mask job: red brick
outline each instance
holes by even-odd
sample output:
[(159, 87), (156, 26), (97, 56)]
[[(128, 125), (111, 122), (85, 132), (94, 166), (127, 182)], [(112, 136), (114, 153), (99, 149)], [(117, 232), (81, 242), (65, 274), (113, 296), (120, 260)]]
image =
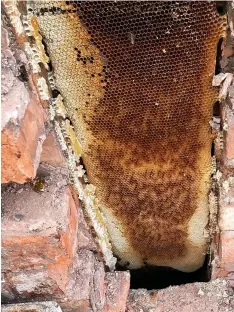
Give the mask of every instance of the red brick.
[(11, 192), (6, 189), (2, 195), (3, 214), (2, 227), (2, 271), (5, 273), (6, 279), (5, 283), (12, 286), (14, 293), (26, 298), (33, 296), (45, 296), (45, 298), (52, 295), (59, 296), (66, 292), (66, 287), (71, 277), (70, 267), (77, 250), (77, 208), (71, 195), (71, 192), (67, 186), (67, 173), (50, 169), (42, 172), (49, 174), (45, 178), (47, 182), (43, 192), (37, 192), (29, 185), (20, 186), (16, 185), (15, 191)]
[(103, 311), (104, 304), (105, 300), (105, 274), (104, 267), (103, 263), (99, 262), (100, 261), (95, 261), (94, 267), (93, 282), (91, 286), (90, 293), (90, 300), (92, 308), (93, 311), (96, 312)]
[(78, 212), (78, 230), (79, 228), (78, 234), (78, 238), (77, 236), (78, 242), (78, 248), (81, 249), (86, 249), (96, 251), (97, 249), (95, 242), (90, 229), (85, 221), (82, 209), (79, 209)]
[(220, 205), (219, 222), (219, 226), (222, 231), (234, 231), (234, 205), (233, 203), (229, 204), (224, 204)]
[(24, 52), (16, 44), (12, 45), (8, 37), (9, 30), (2, 28), (2, 79), (1, 83), (2, 89), (2, 114), (1, 118), (2, 124), (2, 182), (6, 183), (11, 181), (21, 183), (34, 178), (39, 164), (42, 147), (42, 143), (45, 137), (45, 129), (44, 124), (46, 120), (46, 115), (40, 103), (35, 89), (30, 77), (27, 83), (23, 82), (18, 78), (20, 70), (18, 64), (27, 68), (29, 65)]
[(226, 157), (229, 159), (234, 159), (234, 125), (230, 125), (226, 135)]
[(215, 278), (223, 277), (228, 278), (229, 275), (233, 272), (234, 272), (234, 231), (222, 231), (220, 234), (219, 249), (219, 253), (216, 257), (213, 262), (212, 269), (212, 279), (217, 279)]
[(234, 231), (222, 231), (220, 235), (220, 247), (221, 245), (220, 252), (220, 266), (224, 268), (229, 272), (234, 271)]
[(69, 281), (66, 287), (66, 291), (68, 299), (78, 300), (76, 301), (85, 300), (89, 300), (90, 288), (93, 281), (94, 267), (95, 258), (92, 252), (87, 250), (79, 250), (76, 258), (72, 265), (71, 271), (71, 275), (74, 277), (69, 280)]
[(5, 127), (9, 121), (17, 124), (17, 120), (21, 120), (24, 115), (27, 106), (29, 101), (29, 91), (26, 87), (24, 82), (18, 79), (19, 72), (18, 63), (26, 67), (28, 64), (28, 62), (25, 54), (16, 44), (12, 45), (12, 40), (9, 39), (9, 28), (4, 28), (2, 25), (1, 30), (1, 51), (2, 55), (1, 62), (1, 101), (1, 130)]
[(4, 305), (0, 308), (2, 308), (2, 312), (28, 312), (33, 311), (42, 312), (46, 311), (51, 312), (62, 312), (61, 308), (59, 306), (56, 302), (50, 301), (46, 301), (48, 302), (39, 302), (27, 303), (23, 303), (7, 305)]
[[(91, 230), (88, 226), (84, 217), (84, 214), (82, 209), (78, 209), (78, 233), (77, 237), (78, 245), (78, 249), (85, 249), (95, 251), (95, 254), (97, 251), (97, 247), (93, 236)], [(77, 207), (80, 207), (80, 201), (78, 197), (77, 193), (74, 187), (71, 187), (71, 192)]]
[(56, 135), (55, 135), (54, 131), (51, 131), (47, 136), (44, 142), (43, 143), (41, 157), (40, 162), (44, 162), (53, 166), (66, 167), (66, 161), (63, 155), (60, 147), (57, 141)]
[(40, 160), (40, 156), (42, 148), (42, 143), (45, 137), (45, 132), (44, 123), (46, 118), (44, 111), (41, 106), (35, 98), (31, 97), (24, 116), (19, 125), (9, 124), (2, 130), (2, 183), (13, 182), (23, 183), (35, 177)]
[(223, 48), (222, 55), (226, 57), (230, 57), (233, 56), (234, 52), (234, 48), (231, 46), (227, 46)]
[(126, 302), (129, 290), (130, 284), (130, 274), (127, 272), (116, 272), (112, 273), (106, 273), (106, 284), (105, 301), (104, 312), (124, 312), (126, 308)]
[(194, 283), (178, 286), (170, 287), (156, 291), (148, 291), (144, 289), (130, 290), (128, 298), (126, 312), (139, 312), (143, 311), (152, 312), (193, 312), (197, 311), (208, 312), (232, 312), (234, 308), (233, 292), (229, 286), (226, 280), (218, 279), (208, 283)]

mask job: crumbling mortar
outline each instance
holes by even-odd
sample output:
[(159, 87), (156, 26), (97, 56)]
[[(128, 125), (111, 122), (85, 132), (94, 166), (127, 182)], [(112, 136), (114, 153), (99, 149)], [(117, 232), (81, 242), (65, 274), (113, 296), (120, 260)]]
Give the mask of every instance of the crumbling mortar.
[[(230, 188), (234, 186), (234, 177), (230, 176), (226, 169), (230, 166), (228, 165), (225, 153), (226, 137), (227, 133), (229, 130), (229, 120), (228, 111), (233, 113), (234, 103), (233, 99), (231, 99), (231, 91), (234, 87), (233, 78), (233, 73), (228, 63), (232, 62), (233, 56), (221, 60), (221, 65), (223, 73), (216, 76), (220, 76), (222, 79), (218, 85), (216, 85), (220, 87), (219, 98), (221, 104), (222, 110), (221, 118), (223, 127), (218, 132), (214, 142), (216, 146), (215, 151), (218, 151), (219, 155), (215, 155), (217, 160), (215, 174), (212, 175), (212, 185), (217, 195), (214, 202), (214, 206), (216, 213), (215, 223), (213, 223), (213, 228), (215, 229), (211, 247), (210, 248), (214, 254), (210, 257), (210, 261), (213, 267), (220, 267), (220, 261), (219, 257), (220, 253), (220, 229), (218, 223), (219, 218), (220, 220), (220, 214), (219, 207), (225, 202), (229, 203), (230, 201), (229, 195), (228, 195)], [(227, 39), (225, 44), (234, 47), (234, 34), (227, 29)], [(234, 25), (229, 23), (234, 19), (230, 19), (230, 6), (229, 11), (228, 17), (229, 25), (230, 30)], [(223, 74), (224, 80), (222, 77)]]
[(5, 10), (7, 14), (10, 19), (11, 23), (13, 27), (16, 32), (17, 35), (22, 35), (20, 34), (24, 33), (24, 29), (22, 24), (21, 22), (20, 15), (21, 15), (19, 11), (18, 10), (17, 5), (17, 1), (13, 0), (9, 1), (5, 1), (3, 2), (4, 4)]
[[(214, 264), (218, 265), (219, 253), (219, 235), (220, 231), (218, 223), (219, 217), (219, 208), (221, 197), (223, 196), (222, 185), (223, 178), (221, 166), (221, 162), (224, 155), (224, 139), (228, 130), (228, 124), (225, 112), (226, 108), (227, 104), (228, 92), (229, 87), (233, 82), (233, 73), (229, 73), (225, 71), (213, 77), (212, 85), (215, 86), (220, 87), (219, 100), (222, 106), (222, 111), (224, 112), (221, 116), (222, 120), (222, 130), (220, 127), (216, 127), (216, 125), (212, 120), (211, 125), (213, 129), (215, 149), (215, 154), (213, 157), (211, 165), (211, 186), (209, 196), (209, 207), (210, 205), (209, 214), (209, 223), (205, 233), (205, 235), (209, 240), (208, 254), (210, 254), (209, 261), (209, 266), (214, 265)], [(225, 37), (229, 36), (227, 33)]]
[(215, 156), (212, 157), (211, 166), (211, 183), (209, 195), (209, 222), (206, 228), (205, 227), (204, 235), (207, 239), (208, 246), (207, 251), (208, 256), (209, 254), (209, 262), (208, 264), (210, 268), (212, 264), (212, 263), (217, 256), (218, 252), (217, 237), (218, 234), (219, 236), (218, 220), (218, 216), (219, 210), (218, 201), (219, 195), (218, 191), (217, 170), (217, 160)]

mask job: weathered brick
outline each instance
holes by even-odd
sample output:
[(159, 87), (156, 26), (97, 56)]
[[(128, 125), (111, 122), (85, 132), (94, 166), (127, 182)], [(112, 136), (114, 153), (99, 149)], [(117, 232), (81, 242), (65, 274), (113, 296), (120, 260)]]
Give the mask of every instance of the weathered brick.
[(66, 293), (66, 286), (71, 276), (69, 270), (77, 250), (77, 208), (73, 200), (70, 189), (67, 185), (67, 174), (66, 170), (62, 171), (49, 169), (45, 165), (41, 173), (45, 174), (45, 188), (43, 192), (36, 191), (31, 185), (27, 184), (23, 186), (16, 185), (9, 190), (7, 186), (2, 195), (3, 212), (2, 227), (2, 270), (5, 274), (5, 284), (11, 285), (16, 296), (20, 296), (28, 298), (32, 295), (37, 296), (59, 296), (63, 293)]
[[(88, 226), (84, 217), (84, 214), (82, 209), (78, 209), (78, 234), (77, 238), (78, 242), (78, 249), (82, 249), (91, 250), (95, 252), (96, 254), (97, 250), (97, 247), (93, 236), (91, 230), (92, 229)], [(71, 187), (71, 192), (77, 207), (80, 207), (80, 201), (78, 197), (77, 193), (74, 187)]]
[(222, 231), (220, 235), (220, 247), (221, 245), (220, 251), (221, 255), (220, 256), (220, 266), (224, 268), (229, 272), (234, 271), (234, 231)]
[(234, 125), (230, 125), (228, 131), (227, 130), (226, 141), (226, 157), (229, 159), (234, 159)]
[(55, 135), (54, 131), (50, 131), (46, 137), (45, 141), (43, 143), (42, 147), (42, 151), (41, 155), (40, 162), (44, 162), (53, 166), (66, 167), (66, 162), (65, 158), (57, 141), (56, 135)]
[(228, 46), (228, 45), (224, 47), (222, 53), (222, 55), (226, 57), (230, 57), (234, 55), (234, 48), (232, 46)]
[(25, 303), (13, 304), (7, 305), (3, 305), (2, 308), (2, 312), (28, 312), (32, 311), (37, 312), (47, 312), (45, 311), (52, 312), (62, 312), (61, 308), (59, 306), (56, 302), (50, 301), (46, 301), (48, 302), (41, 302)]
[(228, 89), (228, 97), (226, 101), (226, 104), (223, 109), (224, 127), (224, 148), (225, 146), (224, 153), (224, 163), (226, 168), (234, 168), (234, 111), (233, 113), (234, 105), (234, 84), (232, 84)]
[(2, 23), (1, 30), (1, 71), (1, 101), (1, 130), (5, 127), (9, 121), (17, 124), (17, 120), (21, 120), (24, 115), (27, 106), (29, 101), (29, 91), (26, 87), (24, 82), (20, 80), (20, 70), (19, 63), (22, 68), (25, 68), (27, 65), (27, 59), (25, 54), (16, 44), (12, 42), (10, 29), (5, 24), (5, 29), (3, 26), (4, 23)]
[(85, 250), (80, 250), (77, 255), (77, 259), (73, 262), (71, 270), (71, 274), (73, 277), (68, 281), (67, 288), (67, 295), (69, 299), (78, 300), (88, 300), (89, 298), (91, 284), (93, 280), (94, 268), (94, 263), (95, 259), (93, 254), (91, 251)]
[(227, 204), (223, 203), (222, 204), (220, 207), (219, 218), (219, 226), (222, 231), (234, 231), (234, 203)]
[(92, 281), (90, 292), (90, 300), (92, 308), (94, 312), (98, 312), (103, 311), (104, 304), (105, 300), (105, 275), (104, 264), (96, 260), (94, 266), (93, 283)]
[(212, 280), (217, 279), (215, 278), (223, 277), (228, 278), (229, 275), (234, 272), (234, 231), (221, 231), (219, 241), (219, 252), (218, 254), (213, 261), (212, 270)]
[(128, 297), (127, 307), (126, 311), (129, 312), (179, 312), (193, 312), (197, 311), (208, 312), (232, 312), (234, 308), (234, 300), (233, 293), (226, 280), (218, 279), (208, 283), (194, 283), (178, 286), (169, 287), (158, 291), (147, 291), (143, 289), (135, 290), (131, 290)]
[(104, 312), (124, 312), (126, 307), (126, 302), (129, 290), (130, 284), (130, 274), (127, 272), (116, 272), (118, 271), (111, 273), (106, 273), (106, 284), (105, 301)]
[(3, 129), (2, 134), (2, 182), (5, 183), (12, 181), (14, 182), (23, 183), (35, 177), (40, 160), (40, 156), (42, 148), (42, 144), (45, 137), (45, 127), (44, 129), (45, 116), (44, 111), (35, 98), (31, 97), (24, 116), (18, 126), (10, 123)]
[(95, 242), (90, 229), (85, 221), (82, 209), (79, 209), (78, 212), (78, 229), (79, 227), (78, 236), (78, 248), (81, 249), (86, 249), (96, 251), (97, 249)]
[[(22, 78), (22, 67), (25, 72), (28, 65), (27, 59), (24, 53), (15, 43), (11, 43), (8, 33), (9, 29), (3, 29), (2, 34), (2, 79), (2, 118), (1, 116), (2, 125), (2, 182), (5, 183), (12, 181), (14, 182), (23, 183), (35, 177), (37, 169), (39, 164), (43, 141), (45, 137), (45, 128), (44, 124), (47, 117), (40, 103), (35, 89), (31, 79), (26, 74)], [(23, 79), (28, 80), (23, 82)]]

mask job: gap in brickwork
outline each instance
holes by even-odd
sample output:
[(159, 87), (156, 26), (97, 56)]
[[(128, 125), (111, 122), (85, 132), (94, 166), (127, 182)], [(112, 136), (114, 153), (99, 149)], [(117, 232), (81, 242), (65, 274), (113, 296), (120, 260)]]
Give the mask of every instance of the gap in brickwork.
[[(130, 270), (131, 279), (130, 284), (130, 289), (135, 289), (144, 288), (148, 290), (159, 289), (168, 288), (166, 287), (198, 282), (206, 282), (210, 281), (210, 275), (209, 258), (208, 254), (205, 261), (201, 268), (193, 272), (187, 273), (183, 272), (167, 267), (159, 267), (147, 266), (143, 268), (132, 270)], [(127, 268), (119, 267), (118, 266), (118, 270), (124, 270)]]
[(213, 116), (216, 117), (220, 117), (221, 119), (221, 105), (220, 101), (216, 101), (213, 106)]
[[(219, 131), (223, 129), (222, 128), (221, 117), (222, 113), (221, 111), (222, 109), (220, 101), (216, 101), (213, 105), (213, 113), (212, 111), (213, 118), (213, 122), (216, 123), (216, 126), (220, 125), (219, 126), (219, 130), (217, 128), (216, 131)], [(215, 140), (213, 140), (211, 146), (211, 155), (212, 157), (215, 156)]]
[(227, 12), (227, 0), (225, 1), (216, 1), (216, 7), (218, 14), (222, 16), (226, 14)]
[(224, 38), (222, 38), (224, 37), (220, 38), (217, 45), (216, 56), (215, 74), (216, 75), (217, 75), (222, 71), (220, 61), (222, 57), (222, 47)]
[(214, 140), (211, 145), (211, 155), (212, 157), (215, 156), (215, 145)]

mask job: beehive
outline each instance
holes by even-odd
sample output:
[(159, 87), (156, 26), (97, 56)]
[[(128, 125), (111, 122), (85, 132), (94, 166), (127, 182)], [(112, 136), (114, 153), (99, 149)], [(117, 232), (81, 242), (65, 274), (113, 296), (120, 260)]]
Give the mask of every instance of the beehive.
[(212, 115), (212, 107), (217, 95), (210, 85), (215, 66), (217, 43), (223, 32), (223, 21), (216, 11), (215, 4), (211, 2), (189, 1), (172, 2), (162, 1), (105, 1), (101, 2), (81, 1), (33, 1), (31, 13), (36, 17), (53, 66), (56, 86), (64, 98), (68, 114), (74, 125), (78, 139), (83, 149), (82, 155), (87, 172), (89, 182), (96, 186), (96, 193), (105, 219), (113, 250), (123, 264), (131, 268), (137, 268), (146, 264), (171, 267), (184, 271), (192, 271), (200, 267), (203, 263), (207, 247), (203, 232), (208, 220), (208, 196), (210, 184), (211, 139), (209, 121)]

